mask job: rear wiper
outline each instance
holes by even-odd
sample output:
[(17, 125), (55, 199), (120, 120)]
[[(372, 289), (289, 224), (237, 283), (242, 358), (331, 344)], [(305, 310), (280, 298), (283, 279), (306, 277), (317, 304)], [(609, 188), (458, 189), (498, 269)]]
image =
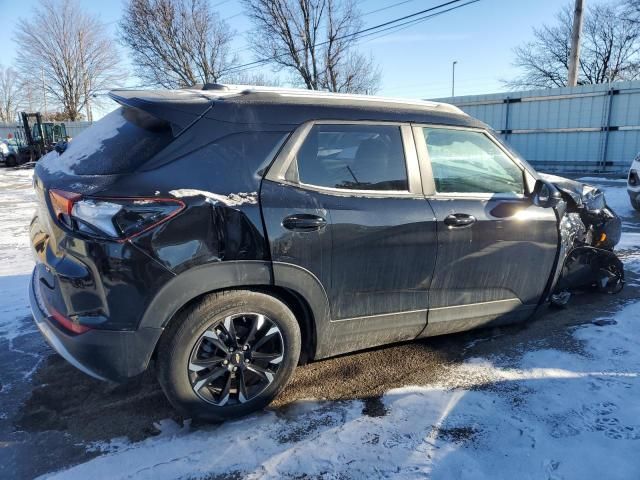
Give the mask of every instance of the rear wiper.
[(176, 139), (189, 129), (192, 126), (200, 120), (212, 109), (215, 104), (215, 100), (211, 100), (209, 106), (198, 116), (191, 122), (186, 126), (179, 132), (174, 136), (174, 139)]

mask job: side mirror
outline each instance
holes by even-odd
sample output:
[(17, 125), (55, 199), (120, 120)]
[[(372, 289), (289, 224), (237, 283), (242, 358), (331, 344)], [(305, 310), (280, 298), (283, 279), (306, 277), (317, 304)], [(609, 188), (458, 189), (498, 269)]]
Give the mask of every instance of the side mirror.
[(67, 146), (67, 142), (63, 141), (60, 141), (55, 144), (55, 151), (59, 154), (61, 154), (66, 150)]
[(538, 206), (544, 208), (552, 208), (557, 206), (562, 200), (562, 196), (558, 189), (552, 184), (544, 180), (538, 179), (535, 184), (532, 196), (533, 203)]

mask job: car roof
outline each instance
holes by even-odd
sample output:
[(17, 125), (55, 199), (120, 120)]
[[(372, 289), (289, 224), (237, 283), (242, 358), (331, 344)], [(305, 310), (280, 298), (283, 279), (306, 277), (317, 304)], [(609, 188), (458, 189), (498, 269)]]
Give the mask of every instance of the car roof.
[(295, 125), (314, 120), (362, 120), (407, 122), (480, 127), (486, 126), (469, 116), (457, 107), (444, 103), (417, 100), (350, 94), (342, 94), (301, 89), (239, 85), (207, 84), (179, 90), (114, 90), (109, 95), (119, 103), (157, 112), (162, 104), (165, 108), (218, 120), (252, 124), (261, 123)]

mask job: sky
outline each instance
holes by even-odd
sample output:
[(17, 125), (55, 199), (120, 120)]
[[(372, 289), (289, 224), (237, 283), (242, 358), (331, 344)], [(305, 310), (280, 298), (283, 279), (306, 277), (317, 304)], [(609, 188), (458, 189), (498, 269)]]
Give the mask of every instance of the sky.
[[(502, 80), (513, 78), (518, 72), (513, 66), (513, 48), (532, 38), (532, 28), (554, 21), (554, 15), (566, 1), (560, 0), (482, 0), (479, 2), (379, 38), (375, 35), (359, 42), (356, 48), (373, 56), (382, 69), (382, 83), (379, 95), (413, 98), (434, 98), (451, 96), (452, 62), (456, 60), (456, 96), (499, 92), (505, 90)], [(444, 0), (358, 0), (365, 27), (375, 25), (437, 5)], [(0, 63), (6, 66), (11, 64), (19, 53), (13, 41), (12, 19), (29, 18), (38, 0), (0, 0), (0, 14), (4, 28), (0, 29)], [(240, 56), (243, 63), (253, 61), (246, 33), (251, 27), (249, 20), (242, 13), (242, 6), (239, 0), (210, 0), (212, 5), (236, 32), (233, 48)], [(81, 6), (101, 19), (115, 36), (123, 2), (119, 0), (80, 0)], [(127, 51), (121, 47), (123, 59), (126, 63)], [(267, 67), (265, 73), (274, 74)]]

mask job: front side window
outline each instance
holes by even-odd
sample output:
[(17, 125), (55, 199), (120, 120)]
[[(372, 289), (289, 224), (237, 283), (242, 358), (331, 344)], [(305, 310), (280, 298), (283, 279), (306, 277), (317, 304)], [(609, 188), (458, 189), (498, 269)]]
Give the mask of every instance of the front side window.
[(335, 125), (321, 124), (314, 125), (296, 155), (296, 162), (300, 183), (323, 187), (358, 190), (408, 191), (408, 180), (400, 127), (381, 125)]
[(440, 128), (423, 128), (424, 134), (430, 159), (437, 193), (478, 193), (501, 194), (524, 194), (524, 178), (522, 170), (493, 142), (486, 135), (481, 132)]

